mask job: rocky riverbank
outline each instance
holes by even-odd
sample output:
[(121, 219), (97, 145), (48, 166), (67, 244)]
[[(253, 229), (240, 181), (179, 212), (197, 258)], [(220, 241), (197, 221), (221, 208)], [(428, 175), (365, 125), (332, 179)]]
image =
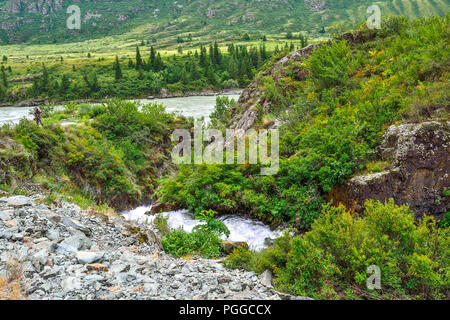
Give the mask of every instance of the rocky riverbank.
[(139, 226), (131, 225), (120, 217), (108, 217), (96, 215), (82, 210), (76, 205), (63, 201), (56, 207), (49, 207), (39, 203), (39, 196), (5, 196), (0, 199), (0, 276), (4, 279), (12, 276), (21, 277), (21, 286), (28, 299), (197, 299), (289, 299), (294, 298), (277, 292), (272, 288), (270, 274), (266, 273), (261, 276), (240, 270), (228, 270), (222, 266), (221, 261), (196, 258), (188, 259), (177, 259), (162, 251), (158, 230), (151, 225)]

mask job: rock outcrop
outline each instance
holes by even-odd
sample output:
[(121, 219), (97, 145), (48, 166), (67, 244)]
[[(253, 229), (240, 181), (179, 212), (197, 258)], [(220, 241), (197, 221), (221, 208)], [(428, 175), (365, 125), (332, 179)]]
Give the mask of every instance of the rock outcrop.
[(6, 4), (6, 10), (11, 13), (37, 13), (45, 15), (63, 10), (63, 0), (40, 0), (36, 1), (22, 0), (9, 0)]
[(449, 122), (443, 123), (435, 121), (419, 123), (411, 123), (391, 126), (385, 134), (382, 142), (377, 151), (379, 158), (389, 162), (393, 168), (381, 172), (358, 176), (351, 179), (344, 185), (338, 186), (330, 193), (329, 197), (335, 204), (342, 203), (348, 207), (353, 208), (358, 212), (362, 210), (362, 206), (367, 199), (374, 199), (383, 201), (392, 197), (397, 204), (408, 204), (415, 213), (417, 219), (425, 214), (432, 215), (439, 219), (447, 212), (450, 206), (450, 197), (444, 195), (444, 190), (450, 189), (450, 139)]

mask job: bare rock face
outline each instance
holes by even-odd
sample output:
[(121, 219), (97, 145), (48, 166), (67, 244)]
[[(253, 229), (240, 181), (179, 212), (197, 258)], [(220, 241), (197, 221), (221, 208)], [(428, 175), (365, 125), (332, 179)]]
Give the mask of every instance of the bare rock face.
[(9, 0), (6, 5), (6, 10), (11, 13), (39, 13), (43, 15), (60, 11), (63, 9), (63, 0), (40, 0), (36, 1), (22, 0)]
[(355, 177), (349, 180), (345, 185), (336, 187), (330, 194), (330, 198), (336, 203), (342, 203), (348, 207), (353, 208), (357, 211), (361, 211), (364, 203), (368, 198), (383, 201), (392, 197), (398, 205), (408, 204), (415, 213), (417, 219), (425, 214), (432, 215), (439, 219), (441, 219), (450, 206), (450, 197), (442, 195), (445, 189), (450, 189), (450, 164), (449, 160), (450, 150), (450, 123), (441, 123), (434, 121), (428, 122), (412, 123), (389, 127), (382, 142), (377, 151), (381, 159), (389, 161), (392, 165), (392, 169), (377, 173)]

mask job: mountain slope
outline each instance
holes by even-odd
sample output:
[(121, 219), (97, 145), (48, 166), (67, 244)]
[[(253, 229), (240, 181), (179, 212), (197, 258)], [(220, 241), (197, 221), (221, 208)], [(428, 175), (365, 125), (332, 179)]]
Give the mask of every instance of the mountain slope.
[[(66, 30), (66, 20), (69, 16), (65, 9), (75, 1), (61, 0), (2, 0), (0, 4), (0, 43), (20, 43), (24, 42), (47, 43), (72, 42), (129, 32), (138, 39), (156, 41), (161, 38), (174, 37), (173, 42), (180, 35), (187, 38), (190, 32), (194, 38), (216, 38), (220, 40), (242, 37), (246, 32), (255, 37), (264, 34), (275, 34), (305, 31), (316, 37), (326, 27), (336, 22), (354, 25), (368, 18), (367, 7), (374, 3), (370, 0), (361, 0), (356, 2), (352, 0), (235, 0), (231, 1), (219, 0), (182, 0), (171, 2), (161, 0), (151, 1), (139, 0), (125, 1), (119, 0), (109, 1), (101, 0), (91, 1), (79, 0), (74, 3), (81, 8), (82, 24), (81, 30)], [(444, 15), (449, 9), (449, 0), (395, 0), (393, 1), (377, 1), (383, 15), (402, 15), (412, 18), (431, 14)]]

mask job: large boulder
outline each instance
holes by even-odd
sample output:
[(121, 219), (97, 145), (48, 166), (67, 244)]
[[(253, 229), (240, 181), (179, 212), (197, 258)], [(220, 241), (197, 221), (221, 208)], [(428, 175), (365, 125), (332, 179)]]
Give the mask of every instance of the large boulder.
[(342, 203), (358, 212), (362, 210), (364, 202), (368, 199), (374, 199), (383, 201), (392, 197), (398, 205), (408, 204), (415, 213), (417, 219), (426, 214), (433, 215), (440, 220), (448, 210), (450, 202), (449, 197), (444, 195), (444, 190), (450, 189), (450, 181), (449, 176), (450, 172), (450, 140), (449, 123), (442, 123), (435, 121), (418, 123), (409, 123), (390, 127), (385, 134), (382, 142), (377, 151), (380, 159), (390, 162), (392, 168), (381, 172), (365, 175), (357, 176), (349, 180), (346, 184), (336, 187), (329, 195), (335, 204)]
[(246, 242), (238, 242), (224, 241), (223, 240), (222, 245), (226, 254), (231, 254), (234, 250), (235, 249), (239, 247), (243, 247), (246, 249), (250, 248)]

